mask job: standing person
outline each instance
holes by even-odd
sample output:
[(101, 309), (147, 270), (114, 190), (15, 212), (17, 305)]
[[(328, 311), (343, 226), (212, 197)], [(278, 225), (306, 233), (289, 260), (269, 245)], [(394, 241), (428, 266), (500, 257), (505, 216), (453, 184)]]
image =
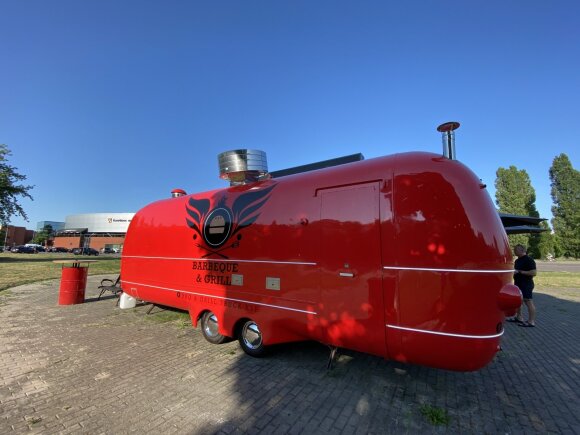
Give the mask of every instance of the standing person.
[(537, 275), (536, 265), (535, 261), (527, 255), (526, 249), (523, 245), (519, 244), (514, 247), (514, 252), (517, 257), (514, 264), (514, 284), (521, 290), (523, 297), (523, 301), (527, 308), (528, 312), (528, 320), (524, 321), (522, 317), (522, 307), (518, 308), (516, 315), (517, 316), (507, 321), (517, 322), (519, 326), (526, 327), (535, 327), (536, 311), (532, 298), (532, 294), (534, 287), (533, 277)]

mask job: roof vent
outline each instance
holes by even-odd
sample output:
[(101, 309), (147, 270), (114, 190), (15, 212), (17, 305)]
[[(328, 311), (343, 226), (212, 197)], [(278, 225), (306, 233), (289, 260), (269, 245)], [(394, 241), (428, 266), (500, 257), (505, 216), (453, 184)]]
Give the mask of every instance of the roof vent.
[(177, 198), (186, 195), (186, 191), (182, 189), (176, 188), (171, 191), (171, 197), (173, 198)]
[(240, 185), (260, 180), (269, 177), (267, 166), (266, 152), (257, 150), (239, 149), (220, 153), (218, 157), (220, 172), (220, 178), (230, 181), (230, 185)]

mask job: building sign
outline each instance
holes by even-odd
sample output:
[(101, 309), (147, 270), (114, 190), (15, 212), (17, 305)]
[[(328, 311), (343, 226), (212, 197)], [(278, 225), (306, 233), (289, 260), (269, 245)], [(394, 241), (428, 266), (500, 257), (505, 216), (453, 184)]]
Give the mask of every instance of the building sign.
[(114, 223), (130, 223), (131, 221), (131, 219), (121, 219), (113, 218), (109, 218), (107, 219), (109, 224)]

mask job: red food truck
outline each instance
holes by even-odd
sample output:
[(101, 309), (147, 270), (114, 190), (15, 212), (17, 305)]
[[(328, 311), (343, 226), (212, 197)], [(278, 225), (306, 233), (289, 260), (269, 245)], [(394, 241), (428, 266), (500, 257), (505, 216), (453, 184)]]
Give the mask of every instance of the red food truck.
[(233, 184), (227, 188), (189, 195), (177, 189), (170, 198), (152, 203), (135, 214), (127, 233), (122, 256), (121, 281), (123, 291), (134, 298), (189, 311), (194, 326), (200, 323), (204, 338), (215, 344), (236, 338), (247, 355), (261, 356), (269, 345), (294, 341), (315, 340), (331, 346), (363, 352), (398, 361), (460, 371), (476, 370), (488, 364), (499, 350), (504, 318), (521, 305), (521, 293), (512, 283), (512, 258), (505, 230), (484, 185), (472, 171), (453, 157), (421, 152), (405, 153), (276, 177), (269, 176), (262, 167), (266, 156), (258, 151), (240, 150), (221, 154), (222, 176)]

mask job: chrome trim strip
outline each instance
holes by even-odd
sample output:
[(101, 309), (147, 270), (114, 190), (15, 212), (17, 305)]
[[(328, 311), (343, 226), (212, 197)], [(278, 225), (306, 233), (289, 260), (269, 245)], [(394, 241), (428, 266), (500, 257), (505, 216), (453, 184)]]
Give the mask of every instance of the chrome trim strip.
[(275, 261), (257, 260), (225, 259), (194, 258), (170, 257), (141, 256), (122, 256), (122, 258), (133, 258), (150, 259), (173, 260), (201, 261), (231, 262), (242, 263), (255, 263), (278, 264), (301, 265), (317, 266), (317, 263), (311, 262), (293, 262)]
[(429, 268), (423, 268), (403, 267), (387, 266), (383, 266), (383, 269), (390, 270), (405, 270), (424, 271), (447, 272), (472, 273), (513, 273), (515, 269), (491, 270), (481, 270), (459, 269), (451, 269)]
[(192, 292), (150, 285), (122, 280), (121, 279), (121, 283), (136, 285), (147, 287), (154, 288), (167, 291), (172, 291), (182, 293), (191, 294), (208, 297), (216, 298), (231, 301), (242, 302), (250, 304), (292, 311), (309, 314), (317, 315), (317, 312), (308, 311), (302, 310), (286, 307), (255, 302), (233, 298), (229, 298), (207, 294)]
[(492, 335), (485, 335), (481, 336), (471, 335), (456, 334), (425, 330), (411, 328), (392, 325), (387, 324), (386, 327), (389, 328), (403, 330), (407, 331), (424, 333), (438, 335), (453, 337), (475, 339), (483, 339), (496, 338), (502, 336), (504, 332), (504, 330), (500, 333)]

